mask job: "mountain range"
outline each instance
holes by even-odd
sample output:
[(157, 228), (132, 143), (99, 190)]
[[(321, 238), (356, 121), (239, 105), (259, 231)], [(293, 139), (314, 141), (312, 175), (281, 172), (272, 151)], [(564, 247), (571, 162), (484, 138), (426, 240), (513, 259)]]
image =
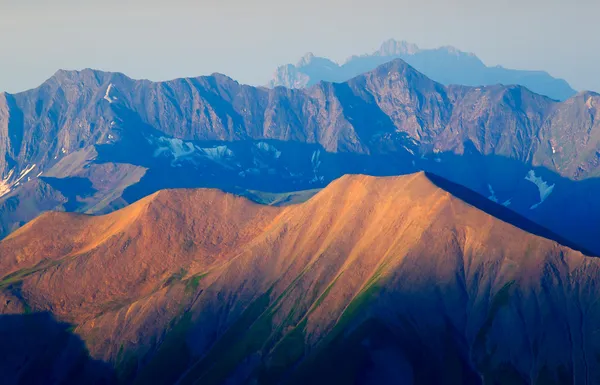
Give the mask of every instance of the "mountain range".
[(302, 88), (314, 85), (322, 81), (331, 82), (345, 82), (363, 73), (368, 72), (385, 63), (399, 58), (404, 60), (420, 72), (432, 79), (445, 85), (456, 84), (474, 86), (481, 86), (501, 84), (508, 85), (521, 85), (535, 92), (557, 100), (565, 100), (576, 94), (566, 81), (554, 78), (544, 71), (536, 71), (508, 69), (500, 66), (489, 67), (473, 54), (464, 52), (450, 46), (441, 47), (436, 49), (420, 49), (417, 45), (406, 42), (390, 39), (382, 44), (378, 50), (370, 54), (349, 57), (343, 64), (338, 64), (327, 58), (318, 57), (311, 53), (306, 54), (297, 64), (290, 64), (282, 66), (277, 69), (268, 85), (270, 87), (282, 86), (290, 88)]
[[(164, 188), (209, 187), (284, 204), (293, 197), (311, 196), (287, 192), (319, 189), (344, 174), (398, 175), (426, 170), (458, 183), (502, 204), (571, 241), (588, 254), (600, 254), (598, 184), (600, 157), (599, 94), (584, 91), (561, 103), (519, 86), (445, 86), (428, 78), (399, 58), (344, 83), (321, 83), (305, 89), (258, 88), (240, 84), (221, 74), (156, 83), (145, 80), (133, 80), (122, 74), (90, 70), (60, 71), (38, 88), (20, 94), (0, 94), (0, 192), (0, 235), (7, 235), (45, 210), (58, 210), (99, 214), (111, 212)], [(269, 192), (269, 198), (255, 192)]]
[(261, 384), (572, 384), (597, 383), (600, 379), (597, 296), (594, 289), (600, 277), (599, 260), (568, 248), (560, 237), (487, 198), (437, 176), (422, 172), (398, 177), (343, 176), (305, 202), (281, 208), (256, 204), (244, 198), (211, 189), (162, 190), (111, 214), (99, 216), (53, 212), (43, 214), (0, 242), (0, 335), (12, 344), (0, 344), (0, 368), (4, 383)]

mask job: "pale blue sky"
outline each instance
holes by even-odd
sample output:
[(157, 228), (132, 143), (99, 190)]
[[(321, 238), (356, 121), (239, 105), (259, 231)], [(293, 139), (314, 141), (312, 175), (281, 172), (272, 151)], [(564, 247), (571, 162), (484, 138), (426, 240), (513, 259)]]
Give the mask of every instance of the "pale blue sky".
[(486, 64), (527, 69), (543, 69), (570, 82), (574, 88), (600, 91), (600, 35), (597, 24), (600, 13), (600, 0), (361, 0), (305, 0), (301, 1), (273, 0), (163, 0), (0, 0), (0, 91), (16, 92), (37, 86), (59, 68), (70, 69), (92, 68), (123, 72), (132, 77), (160, 80), (222, 72), (246, 84), (265, 84), (278, 65), (295, 61), (308, 51), (340, 61), (351, 55), (373, 51), (387, 38), (407, 40), (425, 48), (450, 45), (476, 53)]

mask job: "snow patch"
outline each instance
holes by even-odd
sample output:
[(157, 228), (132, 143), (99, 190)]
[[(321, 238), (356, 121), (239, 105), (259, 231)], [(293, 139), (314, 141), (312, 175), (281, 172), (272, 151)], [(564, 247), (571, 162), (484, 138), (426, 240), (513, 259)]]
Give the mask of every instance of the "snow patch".
[(110, 95), (111, 91), (113, 88), (114, 87), (112, 83), (108, 85), (104, 98), (104, 100), (106, 100), (110, 103), (112, 103), (117, 100), (117, 97), (113, 96)]
[(320, 156), (321, 153), (320, 150), (315, 150), (317, 151), (314, 151), (311, 157), (311, 163), (313, 167), (313, 169), (316, 173), (316, 169), (321, 165)]
[(488, 189), (490, 193), (490, 197), (489, 195), (488, 199), (494, 202), (499, 203), (504, 206), (507, 207), (512, 203), (512, 198), (510, 198), (501, 203), (500, 202), (496, 195), (495, 191), (490, 183), (489, 185), (488, 183)]
[(171, 165), (174, 166), (176, 161), (180, 159), (188, 156), (195, 152), (195, 148), (192, 143), (186, 142), (180, 139), (176, 138), (159, 137), (158, 140), (159, 147), (155, 150), (153, 156), (158, 157), (163, 154), (167, 154), (173, 158)]
[(587, 99), (586, 103), (586, 107), (587, 105), (588, 109), (592, 109), (593, 107), (593, 100), (591, 96)]
[(311, 183), (322, 183), (324, 182), (324, 178), (325, 177), (316, 175), (308, 182)]
[(19, 179), (16, 180), (19, 181), (25, 176), (31, 172), (36, 166), (36, 164), (33, 164), (22, 171), (20, 175)]
[(314, 151), (311, 157), (311, 163), (313, 167), (313, 169), (314, 177), (308, 182), (311, 183), (316, 183), (320, 182), (323, 183), (324, 181), (324, 177), (318, 175), (318, 170), (321, 164), (321, 162), (320, 158), (321, 152), (320, 150), (315, 150), (317, 151)]
[(491, 184), (488, 184), (488, 189), (491, 195), (488, 198), (488, 199), (497, 203), (498, 203), (498, 200), (495, 194), (495, 192)]
[(534, 170), (530, 170), (526, 176), (525, 175), (525, 180), (529, 181), (535, 184), (538, 188), (540, 196), (540, 202), (531, 206), (530, 209), (534, 209), (544, 202), (547, 198), (552, 192), (555, 186), (555, 184), (550, 185), (546, 182), (540, 177), (536, 176)]
[(265, 142), (259, 142), (254, 145), (258, 148), (258, 149), (264, 152), (272, 154), (275, 159), (278, 159), (281, 155), (281, 151), (280, 151), (272, 145), (269, 144)]
[(219, 161), (230, 158), (234, 157), (234, 153), (228, 147), (224, 145), (220, 145), (215, 147), (205, 148), (196, 147), (200, 154), (214, 161)]
[[(175, 138), (160, 137), (153, 142), (157, 147), (154, 152), (153, 157), (165, 156), (173, 159), (172, 160), (170, 165), (174, 167), (178, 166), (177, 162), (185, 158), (187, 158), (192, 161), (203, 157), (219, 163), (230, 160), (235, 157), (234, 152), (225, 145), (221, 145), (212, 147), (200, 147), (190, 142), (186, 142), (181, 139)], [(108, 138), (112, 138), (110, 134)]]
[(9, 171), (6, 177), (0, 180), (0, 197), (1, 197), (11, 192), (13, 188), (19, 186), (21, 181), (36, 167), (36, 163), (27, 167), (21, 171), (16, 179), (12, 181), (14, 174), (14, 169)]
[(1, 197), (9, 193), (11, 190), (12, 184), (11, 186), (10, 180), (14, 172), (14, 168), (8, 172), (7, 177), (0, 180), (0, 197)]

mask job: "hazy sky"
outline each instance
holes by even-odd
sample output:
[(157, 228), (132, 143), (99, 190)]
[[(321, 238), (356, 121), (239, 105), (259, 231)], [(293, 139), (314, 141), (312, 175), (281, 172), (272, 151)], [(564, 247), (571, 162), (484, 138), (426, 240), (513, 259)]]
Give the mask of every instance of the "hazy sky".
[(543, 69), (570, 82), (574, 88), (600, 91), (600, 34), (598, 26), (600, 0), (323, 0), (202, 0), (198, 1), (182, 0), (0, 0), (0, 91), (16, 92), (37, 86), (58, 69), (80, 69), (88, 67), (123, 72), (132, 77), (159, 80), (221, 72), (247, 84), (265, 84), (278, 65), (296, 61), (307, 51), (341, 61), (353, 54), (372, 52), (387, 38), (407, 40), (425, 48), (450, 45), (475, 53), (487, 64), (526, 69)]

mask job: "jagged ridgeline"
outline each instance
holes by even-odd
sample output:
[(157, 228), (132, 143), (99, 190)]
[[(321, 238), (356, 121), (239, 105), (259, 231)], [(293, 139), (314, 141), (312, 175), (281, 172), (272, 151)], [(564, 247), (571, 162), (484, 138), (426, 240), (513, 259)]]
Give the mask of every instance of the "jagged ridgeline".
[(290, 64), (278, 67), (269, 83), (269, 87), (284, 86), (290, 88), (302, 88), (312, 86), (322, 81), (333, 82), (344, 82), (362, 74), (373, 70), (377, 67), (395, 59), (402, 59), (419, 71), (432, 79), (445, 85), (456, 84), (472, 86), (480, 86), (502, 84), (517, 84), (525, 87), (536, 93), (558, 100), (565, 100), (575, 95), (576, 91), (564, 80), (554, 78), (546, 72), (508, 69), (500, 66), (488, 67), (474, 54), (461, 51), (454, 47), (448, 46), (432, 49), (422, 49), (411, 43), (391, 39), (384, 42), (378, 50), (369, 54), (352, 56), (340, 65), (329, 59), (308, 53), (295, 64)]
[(256, 88), (242, 85), (222, 75), (157, 82), (133, 80), (121, 74), (96, 71), (60, 71), (38, 88), (17, 95), (0, 94), (0, 152), (6, 156), (0, 157), (0, 236), (5, 236), (47, 209), (89, 213), (108, 213), (164, 188), (212, 187), (253, 197), (256, 191), (277, 194), (319, 189), (344, 174), (399, 175), (426, 169), (469, 188), (504, 205), (585, 248), (600, 255), (598, 181), (599, 95), (584, 91), (561, 103), (534, 93), (521, 86), (472, 87), (435, 83), (399, 58), (343, 83), (320, 83), (302, 90)]

